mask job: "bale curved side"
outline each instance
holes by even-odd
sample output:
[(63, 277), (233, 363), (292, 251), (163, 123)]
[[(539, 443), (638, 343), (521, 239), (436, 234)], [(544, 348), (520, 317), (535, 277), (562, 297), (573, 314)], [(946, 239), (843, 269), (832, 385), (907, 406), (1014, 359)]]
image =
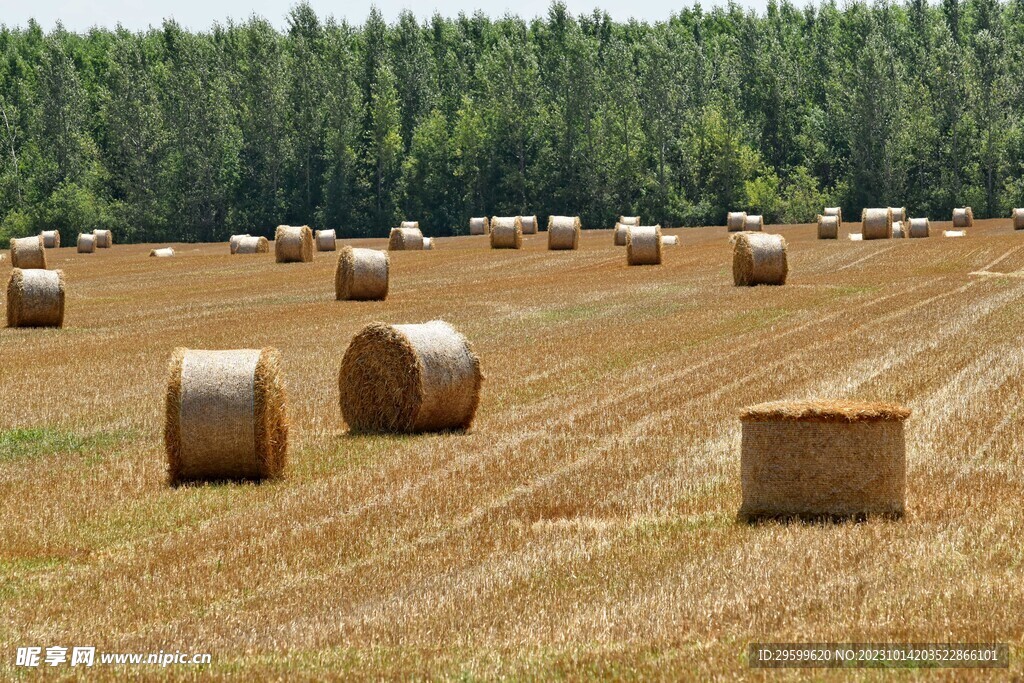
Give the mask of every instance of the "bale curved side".
[(548, 250), (574, 250), (578, 248), (581, 230), (581, 222), (578, 216), (550, 216), (548, 224)]
[(231, 254), (235, 254), (242, 239), (250, 237), (249, 234), (237, 234), (231, 236), (229, 240), (229, 246)]
[(748, 214), (745, 218), (743, 231), (752, 232), (758, 232), (763, 231), (764, 223), (763, 215), (752, 215)]
[(60, 232), (56, 230), (50, 231), (42, 231), (41, 235), (44, 241), (44, 247), (47, 249), (51, 249), (60, 248)]
[(315, 243), (317, 251), (326, 252), (331, 251), (335, 251), (337, 247), (337, 238), (336, 231), (332, 229), (330, 230), (317, 230), (315, 233)]
[(729, 232), (735, 232), (744, 230), (744, 226), (746, 222), (747, 215), (746, 212), (728, 212), (727, 217), (727, 227)]
[(166, 248), (161, 248), (155, 249), (150, 251), (149, 256), (152, 257), (163, 258), (172, 257), (176, 254), (173, 248), (168, 247)]
[(65, 311), (66, 283), (63, 271), (59, 270), (25, 269), (13, 268), (7, 291), (7, 326), (13, 328), (42, 327), (51, 327), (62, 328)]
[(469, 223), (469, 235), (485, 235), (489, 233), (490, 227), (490, 220), (486, 217), (471, 217)]
[(313, 260), (314, 243), (312, 231), (308, 226), (293, 226), (279, 225), (275, 233), (275, 258), (277, 263), (286, 263), (309, 262)]
[(77, 253), (94, 253), (96, 248), (96, 238), (94, 234), (79, 234), (77, 241)]
[(973, 226), (973, 209), (969, 207), (957, 208), (953, 210), (952, 220), (954, 228), (965, 228)]
[(893, 238), (902, 238), (906, 237), (906, 232), (904, 226), (904, 222), (900, 221), (894, 221), (892, 231), (893, 229)]
[(11, 267), (25, 269), (46, 269), (46, 255), (44, 239), (42, 235), (31, 237), (10, 239)]
[(1012, 214), (1013, 226), (1014, 230), (1019, 230), (1024, 229), (1024, 208), (1015, 208), (1012, 210)]
[(893, 221), (896, 222), (907, 222), (907, 211), (906, 207), (888, 207), (892, 213)]
[(418, 221), (402, 221), (399, 227), (408, 229), (412, 229), (419, 230), (420, 228)]
[(838, 239), (840, 224), (839, 216), (833, 215), (823, 215), (818, 215), (817, 229), (818, 239)]
[(743, 232), (734, 237), (733, 260), (733, 272), (735, 286), (774, 285), (784, 285), (788, 275), (787, 243), (781, 235), (752, 232)]
[(893, 220), (891, 208), (865, 208), (862, 212), (862, 232), (863, 240), (882, 239), (888, 239), (893, 237)]
[(490, 224), (490, 244), (492, 249), (520, 249), (522, 245), (523, 233), (521, 217), (492, 217)]
[(826, 207), (824, 210), (823, 215), (828, 216), (836, 216), (838, 220), (841, 228), (842, 222), (842, 211), (841, 207)]
[(537, 234), (538, 230), (538, 220), (536, 215), (531, 215), (529, 216), (519, 216), (522, 226), (522, 230), (523, 234)]
[(113, 244), (112, 232), (109, 230), (96, 229), (93, 233), (96, 238), (96, 248), (104, 249), (107, 248), (111, 248)]
[(389, 277), (390, 257), (386, 251), (344, 246), (340, 249), (335, 277), (336, 300), (386, 300), (389, 288)]
[(912, 218), (909, 222), (908, 238), (925, 238), (930, 236), (930, 224), (928, 218)]
[(266, 237), (260, 236), (245, 236), (240, 239), (234, 253), (240, 255), (264, 253), (269, 253), (269, 242)]
[(617, 222), (628, 226), (641, 226), (640, 216), (619, 216), (619, 217)]
[(413, 250), (422, 250), (424, 245), (424, 238), (422, 232), (417, 228), (402, 227), (398, 228), (392, 228), (389, 237), (389, 244), (388, 248), (390, 251)]
[(662, 261), (662, 233), (660, 225), (655, 226), (630, 226), (627, 235), (626, 251), (627, 251), (627, 265), (660, 265)]
[(630, 226), (621, 223), (617, 223), (613, 232), (613, 241), (615, 246), (625, 246), (627, 241), (627, 237)]

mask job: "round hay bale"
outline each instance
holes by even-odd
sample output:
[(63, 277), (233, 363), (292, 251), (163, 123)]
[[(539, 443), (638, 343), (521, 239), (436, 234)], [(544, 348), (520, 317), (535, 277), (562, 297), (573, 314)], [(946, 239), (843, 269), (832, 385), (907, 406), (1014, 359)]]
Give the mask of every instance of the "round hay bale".
[(418, 230), (420, 229), (418, 221), (402, 221), (399, 227), (401, 228), (414, 229)]
[(1013, 226), (1014, 230), (1019, 230), (1024, 229), (1024, 208), (1015, 208), (1012, 210), (1012, 214)]
[(521, 221), (523, 234), (537, 234), (538, 230), (538, 220), (536, 215), (529, 216), (519, 216)]
[(756, 232), (763, 231), (764, 223), (763, 215), (746, 215), (743, 230), (747, 232)]
[(660, 265), (662, 261), (662, 237), (660, 224), (655, 226), (630, 226), (628, 230), (626, 248), (628, 265)]
[(492, 249), (520, 249), (522, 245), (522, 238), (523, 232), (521, 218), (517, 216), (515, 217), (493, 217), (490, 222), (490, 244)]
[(892, 229), (893, 221), (891, 209), (887, 208), (866, 208), (862, 210), (862, 236), (863, 240), (881, 239), (888, 239), (892, 237)]
[(581, 231), (581, 222), (578, 216), (550, 216), (548, 224), (548, 250), (574, 250), (578, 248)]
[(894, 223), (897, 222), (907, 222), (907, 211), (905, 207), (888, 207), (892, 213)]
[(44, 238), (39, 234), (38, 236), (10, 239), (11, 266), (15, 268), (28, 269), (47, 269)]
[(744, 226), (746, 222), (747, 215), (746, 212), (728, 212), (727, 217), (727, 227), (729, 232), (735, 232), (744, 230)]
[(928, 218), (914, 218), (909, 220), (908, 238), (927, 238), (930, 234), (930, 224)]
[(618, 223), (623, 224), (629, 226), (641, 226), (640, 216), (619, 216)]
[(738, 517), (746, 521), (783, 518), (814, 519), (860, 519), (875, 515), (896, 518), (903, 516), (905, 505), (905, 456), (904, 421), (911, 412), (895, 405), (846, 401), (768, 402), (748, 408), (741, 413), (742, 433), (741, 468), (742, 502)]
[(94, 253), (96, 248), (96, 236), (93, 234), (79, 234), (77, 241), (77, 253)]
[(423, 243), (423, 250), (433, 250), (434, 238), (430, 237), (425, 237)]
[(837, 216), (840, 227), (842, 223), (842, 211), (841, 207), (826, 207), (824, 210), (823, 215), (828, 216)]
[(249, 234), (240, 234), (236, 235), (232, 235), (229, 240), (230, 253), (235, 254), (242, 239), (250, 237)]
[(386, 251), (344, 246), (339, 251), (335, 278), (336, 300), (385, 300), (388, 294), (390, 257)]
[(958, 228), (965, 228), (973, 226), (973, 213), (972, 208), (968, 206), (969, 207), (958, 208), (954, 208), (952, 217), (953, 227)]
[(490, 229), (490, 220), (486, 217), (471, 217), (469, 223), (469, 235), (485, 235), (489, 233)]
[(617, 223), (613, 233), (615, 246), (625, 246), (627, 241), (627, 237), (630, 226), (622, 223)]
[(56, 230), (51, 231), (42, 231), (41, 235), (44, 241), (44, 247), (47, 249), (51, 249), (60, 248), (60, 233)]
[(332, 229), (333, 230), (317, 230), (315, 233), (315, 242), (317, 251), (325, 252), (332, 251), (336, 251), (336, 246), (337, 240), (336, 231)]
[(309, 262), (313, 260), (314, 243), (312, 231), (308, 226), (293, 226), (279, 225), (275, 233), (275, 258), (277, 263)]
[(166, 398), (165, 443), (170, 484), (174, 485), (191, 481), (241, 480), (263, 480), (279, 476), (285, 466), (288, 440), (287, 399), (280, 375), (278, 350), (272, 348), (235, 350), (197, 350), (177, 348), (172, 355)]
[(31, 327), (55, 327), (59, 328), (63, 326), (65, 302), (65, 278), (62, 270), (29, 269), (13, 268), (7, 291), (7, 325), (12, 328)]
[(165, 258), (174, 256), (175, 252), (173, 248), (168, 247), (166, 248), (162, 248), (151, 250), (149, 254), (150, 257)]
[(260, 236), (252, 236), (246, 235), (239, 240), (238, 244), (233, 253), (240, 255), (246, 254), (269, 253), (269, 242), (266, 237)]
[(834, 215), (823, 215), (818, 215), (817, 228), (818, 239), (838, 239), (840, 224), (840, 220), (838, 216)]
[(753, 232), (740, 232), (733, 239), (733, 272), (735, 286), (774, 285), (784, 285), (788, 274), (787, 243), (781, 235)]
[(662, 237), (661, 241), (662, 245), (669, 246), (676, 246), (679, 244), (678, 240), (678, 236), (672, 235), (667, 235)]
[(408, 250), (422, 250), (424, 245), (424, 238), (421, 231), (417, 228), (412, 228), (403, 227), (399, 228), (392, 228), (390, 232), (388, 249), (391, 251)]
[(893, 238), (906, 238), (906, 232), (903, 221), (893, 221)]
[(93, 234), (96, 236), (96, 248), (102, 249), (111, 248), (113, 243), (112, 231), (108, 230), (94, 230)]
[(437, 320), (422, 324), (400, 325), (371, 323), (355, 336), (344, 355), (339, 374), (340, 407), (344, 418), (353, 432), (418, 432), (465, 429), (471, 426), (478, 405), (482, 375), (478, 358), (465, 338), (444, 321)]

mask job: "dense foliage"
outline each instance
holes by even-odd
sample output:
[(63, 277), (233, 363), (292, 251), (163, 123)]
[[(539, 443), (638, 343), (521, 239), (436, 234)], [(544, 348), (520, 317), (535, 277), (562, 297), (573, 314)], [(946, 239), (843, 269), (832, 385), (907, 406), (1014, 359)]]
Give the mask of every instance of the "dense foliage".
[(913, 214), (948, 219), (952, 206), (971, 204), (979, 217), (1004, 215), (1024, 201), (1024, 0), (945, 0), (938, 6), (912, 0), (906, 5), (827, 4), (803, 9), (771, 3), (763, 17), (735, 6), (707, 11), (694, 7), (657, 24), (614, 22), (600, 12), (574, 18), (558, 3), (541, 19), (436, 16), (423, 25), (408, 13), (389, 26), (375, 10), (361, 28), (319, 18), (307, 4), (292, 9), (284, 34), (260, 17), (194, 34), (169, 21), (144, 33), (98, 29), (81, 36), (58, 28), (47, 35), (36, 24), (0, 31), (0, 235), (113, 227), (124, 240), (216, 240), (234, 232), (269, 234), (279, 222), (336, 228), (344, 235), (382, 235), (402, 217), (415, 218), (432, 234), (465, 232), (471, 214), (579, 213), (585, 225), (608, 227), (621, 212), (669, 225), (722, 223), (729, 208), (763, 212), (769, 221), (810, 221), (823, 205), (837, 203), (852, 217), (865, 205), (907, 205)]

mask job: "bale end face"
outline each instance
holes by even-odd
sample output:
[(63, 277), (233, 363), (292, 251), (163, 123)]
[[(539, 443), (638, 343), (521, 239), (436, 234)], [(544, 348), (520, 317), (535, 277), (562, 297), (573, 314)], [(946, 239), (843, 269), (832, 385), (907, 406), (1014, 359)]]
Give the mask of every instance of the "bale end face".
[(66, 282), (63, 271), (59, 270), (25, 269), (13, 268), (7, 291), (7, 326), (11, 328), (44, 327), (62, 328), (64, 319)]
[(386, 251), (343, 246), (340, 251), (335, 275), (336, 300), (354, 300), (361, 301), (386, 299), (389, 287), (389, 279), (390, 257)]
[(24, 269), (47, 269), (45, 242), (42, 235), (31, 237), (10, 239), (10, 250), (12, 267)]
[(742, 232), (733, 237), (733, 267), (734, 285), (739, 286), (772, 285), (784, 285), (788, 275), (787, 245), (783, 236), (758, 232)]
[(627, 264), (631, 266), (636, 265), (660, 265), (662, 261), (662, 234), (660, 226), (632, 226), (628, 227), (626, 244), (627, 258)]
[(313, 259), (314, 243), (312, 231), (308, 226), (288, 226), (282, 225), (277, 227), (275, 234), (275, 257), (277, 263), (311, 262)]

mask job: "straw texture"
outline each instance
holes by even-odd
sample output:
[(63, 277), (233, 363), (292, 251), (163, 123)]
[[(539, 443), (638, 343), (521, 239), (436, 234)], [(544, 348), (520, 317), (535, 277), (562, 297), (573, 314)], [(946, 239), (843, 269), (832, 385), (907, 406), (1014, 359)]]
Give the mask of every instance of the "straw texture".
[(399, 227), (419, 230), (419, 221), (402, 221)]
[(906, 231), (904, 227), (904, 222), (900, 221), (894, 221), (892, 231), (893, 229), (893, 238), (906, 238)]
[(77, 253), (94, 253), (96, 248), (96, 238), (94, 234), (79, 234), (77, 241)]
[(914, 218), (909, 221), (908, 237), (913, 238), (925, 238), (930, 236), (930, 224), (928, 218)]
[(422, 250), (424, 238), (419, 228), (401, 227), (399, 228), (392, 228), (390, 232), (388, 249), (391, 251), (410, 250)]
[(842, 211), (841, 207), (826, 207), (824, 210), (823, 215), (828, 216), (835, 216), (838, 218), (840, 229), (842, 224)]
[(733, 272), (735, 286), (774, 285), (784, 285), (788, 274), (787, 243), (781, 235), (752, 232), (742, 232), (733, 237)]
[(43, 238), (45, 249), (51, 249), (60, 248), (60, 232), (56, 230), (51, 231), (42, 231), (41, 235)]
[(538, 220), (536, 215), (531, 215), (529, 216), (519, 216), (522, 226), (522, 230), (523, 234), (537, 234), (538, 230)]
[(93, 232), (96, 238), (96, 248), (102, 249), (111, 248), (113, 244), (113, 238), (111, 230), (100, 230), (98, 229)]
[(973, 213), (972, 208), (968, 206), (969, 207), (955, 208), (953, 211), (952, 217), (953, 227), (958, 228), (965, 228), (973, 226)]
[(389, 277), (390, 257), (386, 251), (344, 246), (340, 249), (335, 277), (336, 300), (386, 300), (389, 288)]
[(619, 216), (618, 223), (623, 224), (629, 226), (640, 226), (641, 224), (640, 216)]
[(467, 429), (471, 426), (479, 401), (482, 378), (479, 360), (466, 339), (445, 322), (438, 320), (423, 324), (405, 325), (370, 324), (357, 334), (345, 352), (339, 373), (340, 411), (353, 432), (416, 432)]
[(62, 270), (25, 269), (13, 268), (7, 291), (7, 325), (12, 328), (27, 327), (55, 327), (59, 328), (63, 326), (65, 303), (65, 278)]
[(908, 214), (907, 213), (907, 209), (904, 207), (888, 207), (892, 213), (892, 217), (894, 222), (906, 222)]
[(727, 217), (727, 227), (729, 232), (736, 232), (744, 230), (744, 226), (746, 222), (747, 214), (744, 212), (728, 212)]
[(190, 481), (261, 480), (279, 476), (286, 464), (288, 435), (287, 400), (280, 376), (277, 349), (209, 351), (178, 348), (172, 354), (166, 399), (165, 444), (170, 484), (174, 485)]
[(168, 247), (166, 248), (162, 248), (151, 250), (149, 256), (152, 257), (163, 258), (172, 257), (176, 254), (173, 248)]
[(630, 226), (626, 224), (617, 223), (614, 229), (613, 234), (614, 246), (625, 246), (627, 241), (627, 236)]
[(1015, 208), (1012, 210), (1012, 214), (1013, 226), (1014, 230), (1019, 230), (1024, 229), (1024, 208)]
[(311, 262), (313, 260), (314, 244), (312, 230), (307, 226), (293, 226), (279, 225), (275, 233), (275, 258), (277, 263)]
[(910, 412), (898, 406), (837, 401), (811, 402), (804, 401), (764, 404), (747, 409), (741, 414), (742, 430), (741, 472), (742, 502), (738, 517), (747, 521), (778, 518), (819, 519), (859, 519), (877, 515), (899, 519), (904, 513), (906, 472), (904, 422)]
[(763, 231), (764, 224), (763, 215), (751, 215), (747, 214), (745, 218), (743, 230), (749, 232), (756, 232)]
[(423, 250), (433, 250), (434, 246), (434, 238), (430, 237), (424, 237), (423, 244)]
[(492, 249), (520, 249), (522, 245), (522, 238), (523, 234), (521, 218), (517, 216), (515, 217), (493, 217), (490, 222), (490, 244)]
[(840, 224), (840, 220), (838, 216), (834, 215), (818, 215), (817, 228), (818, 239), (838, 239)]
[(862, 235), (864, 240), (881, 239), (888, 239), (892, 237), (892, 228), (893, 222), (892, 213), (889, 208), (865, 208), (862, 212)]
[(662, 261), (662, 237), (660, 224), (655, 226), (630, 226), (628, 230), (626, 248), (628, 265), (660, 265)]
[(269, 242), (266, 237), (258, 236), (244, 236), (239, 241), (234, 253), (239, 255), (263, 253), (269, 253)]
[(229, 240), (230, 253), (232, 254), (236, 253), (239, 245), (244, 238), (248, 238), (250, 236), (247, 234), (238, 234), (236, 235), (232, 235)]
[(11, 263), (13, 268), (30, 269), (46, 269), (46, 254), (42, 235), (30, 237), (11, 239), (10, 244)]
[(550, 216), (548, 224), (548, 250), (574, 250), (578, 248), (581, 230), (581, 223), (578, 216)]
[(490, 220), (486, 217), (472, 217), (469, 222), (469, 235), (485, 235), (489, 233), (490, 229)]
[(336, 231), (332, 229), (333, 230), (317, 230), (315, 233), (315, 243), (317, 251), (326, 252), (336, 250), (336, 246), (337, 240)]

